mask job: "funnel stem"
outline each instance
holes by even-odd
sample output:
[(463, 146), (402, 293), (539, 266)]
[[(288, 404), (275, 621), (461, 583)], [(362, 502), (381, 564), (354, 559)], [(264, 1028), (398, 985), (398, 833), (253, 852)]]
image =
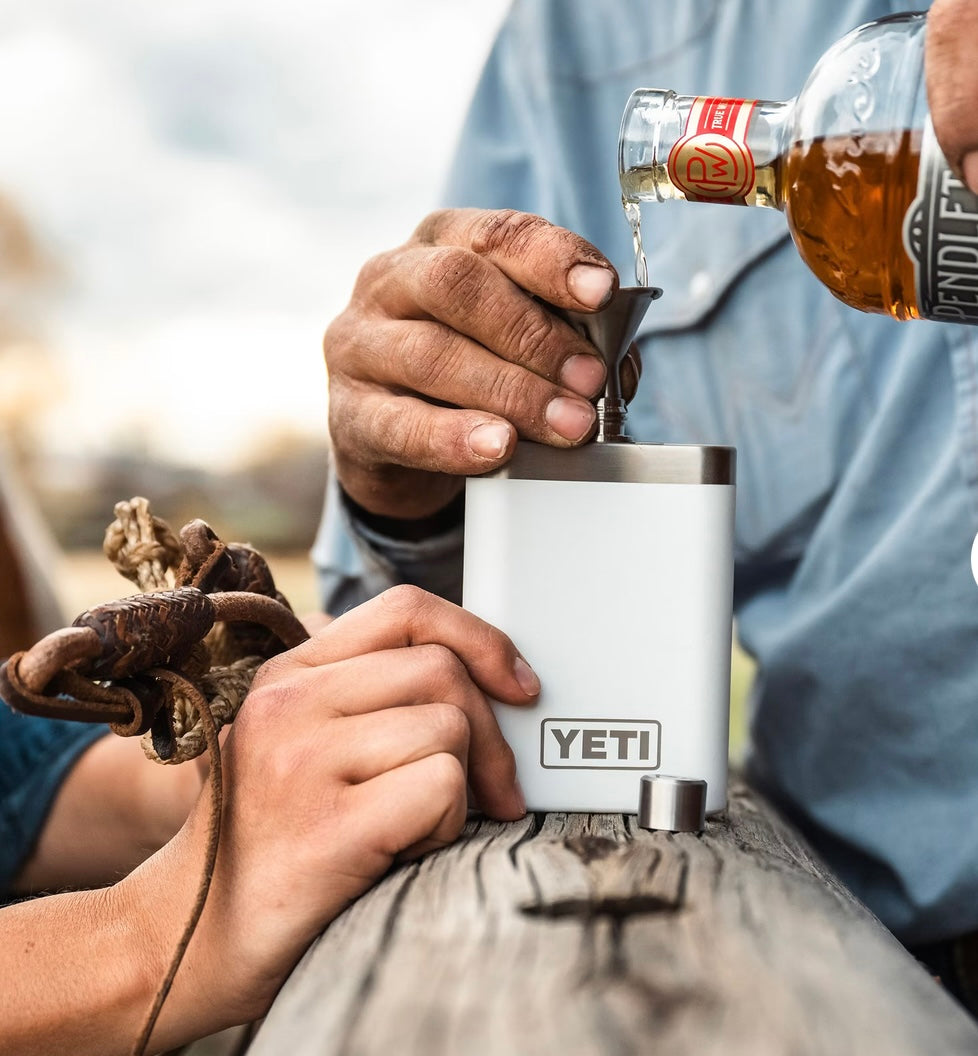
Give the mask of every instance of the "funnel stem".
[(627, 415), (627, 405), (621, 397), (616, 398), (606, 395), (597, 401), (597, 411), (598, 429), (595, 438), (596, 443), (629, 443), (633, 440), (627, 433), (625, 426)]

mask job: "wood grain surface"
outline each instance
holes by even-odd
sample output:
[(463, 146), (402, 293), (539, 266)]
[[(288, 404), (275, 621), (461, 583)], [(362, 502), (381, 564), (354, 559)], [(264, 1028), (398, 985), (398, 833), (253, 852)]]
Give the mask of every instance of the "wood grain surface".
[(656, 1053), (671, 1056), (809, 1056), (949, 1056), (978, 1053), (978, 1027), (870, 914), (819, 865), (796, 835), (751, 790), (734, 786), (728, 810), (699, 835), (646, 832), (621, 815), (535, 815), (513, 824), (471, 820), (460, 842), (419, 862), (399, 867), (334, 922), (295, 968), (258, 1033), (248, 1056), (354, 1056), (495, 1056)]

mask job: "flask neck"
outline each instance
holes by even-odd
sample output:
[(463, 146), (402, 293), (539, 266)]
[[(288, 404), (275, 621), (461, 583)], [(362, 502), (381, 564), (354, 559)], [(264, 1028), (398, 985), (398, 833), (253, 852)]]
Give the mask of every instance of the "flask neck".
[(619, 173), (624, 202), (682, 200), (783, 208), (783, 164), (786, 154), (795, 100), (783, 102), (679, 95), (671, 91), (640, 89), (632, 93), (623, 116), (619, 144)]

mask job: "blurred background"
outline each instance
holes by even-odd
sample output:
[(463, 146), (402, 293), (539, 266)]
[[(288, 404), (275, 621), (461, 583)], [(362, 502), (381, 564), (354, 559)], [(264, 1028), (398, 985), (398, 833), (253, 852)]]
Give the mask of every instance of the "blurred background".
[(208, 520), (223, 538), (251, 542), (268, 553), (281, 584), (299, 610), (316, 604), (307, 553), (320, 514), (326, 449), (326, 381), (319, 342), (327, 323), (345, 304), (360, 264), (372, 254), (400, 243), (438, 200), (440, 185), (480, 66), (509, 0), (464, 4), (449, 0), (326, 0), (179, 0), (153, 5), (111, 0), (0, 0), (0, 455), (21, 523), (49, 567), (68, 617), (95, 603), (131, 590), (100, 555), (101, 540), (115, 501), (142, 493), (175, 529), (195, 515)]

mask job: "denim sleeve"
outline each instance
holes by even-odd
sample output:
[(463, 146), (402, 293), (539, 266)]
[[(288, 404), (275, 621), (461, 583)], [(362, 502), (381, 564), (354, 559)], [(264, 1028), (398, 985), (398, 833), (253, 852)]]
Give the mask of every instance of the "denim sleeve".
[(28, 716), (16, 713), (0, 700), (0, 901), (9, 893), (11, 883), (34, 848), (56, 794), (70, 769), (85, 749), (109, 731), (104, 724), (87, 724)]

